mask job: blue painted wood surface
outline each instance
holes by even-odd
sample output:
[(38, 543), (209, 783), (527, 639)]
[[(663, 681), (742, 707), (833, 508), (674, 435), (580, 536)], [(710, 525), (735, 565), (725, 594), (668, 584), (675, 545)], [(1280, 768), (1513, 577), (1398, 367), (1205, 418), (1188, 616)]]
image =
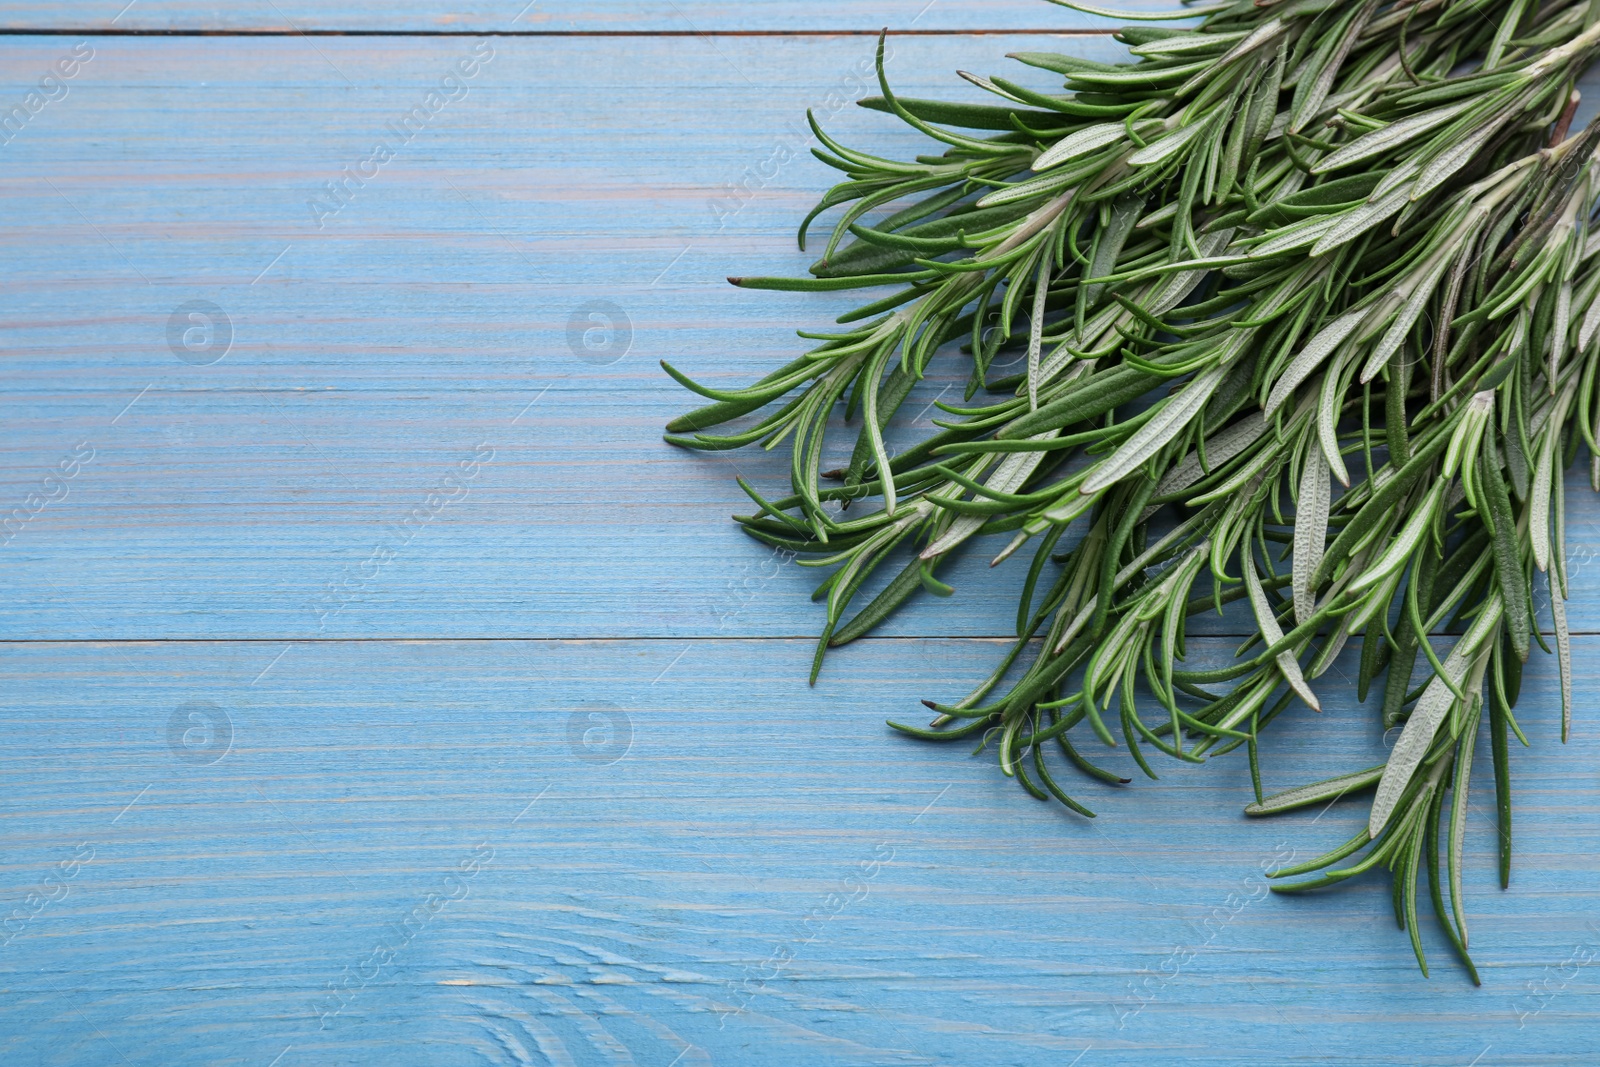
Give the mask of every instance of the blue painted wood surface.
[[(876, 31), (883, 27), (926, 32), (947, 30), (982, 31), (1033, 29), (1109, 29), (1116, 21), (1033, 0), (986, 0), (982, 4), (955, 0), (816, 0), (803, 4), (767, 0), (463, 0), (446, 6), (429, 0), (121, 0), (71, 0), (43, 5), (35, 0), (0, 0), (0, 29), (166, 30), (415, 32), (694, 33)], [(1146, 11), (1175, 9), (1176, 0), (1127, 0), (1101, 6)]]
[[(791, 226), (830, 178), (792, 131), (803, 107), (884, 153), (916, 150), (896, 124), (850, 107), (871, 42), (856, 38), (501, 39), (466, 90), (321, 226), (307, 203), (475, 47), (473, 39), (100, 38), (58, 98), (0, 148), (3, 494), (51, 496), (0, 548), (5, 787), (0, 802), (0, 1062), (26, 1064), (1017, 1064), (1594, 1064), (1600, 947), (1594, 655), (1600, 654), (1600, 510), (1576, 476), (1570, 486), (1578, 718), (1572, 744), (1559, 746), (1554, 662), (1535, 657), (1520, 714), (1534, 748), (1515, 753), (1518, 856), (1510, 891), (1496, 888), (1487, 767), (1480, 767), (1468, 861), (1469, 921), (1484, 988), (1470, 987), (1427, 922), (1434, 978), (1420, 978), (1376, 879), (1315, 900), (1266, 896), (1262, 865), (1343, 841), (1364, 818), (1359, 802), (1264, 823), (1244, 820), (1247, 768), (1235, 757), (1122, 788), (1076, 785), (1101, 817), (1092, 823), (1030, 801), (982, 755), (897, 740), (881, 725), (986, 674), (1009, 624), (1012, 572), (967, 560), (953, 601), (918, 605), (884, 632), (834, 656), (815, 690), (802, 682), (817, 618), (809, 578), (738, 536), (719, 516), (742, 506), (731, 473), (776, 485), (778, 456), (690, 457), (659, 444), (659, 427), (686, 399), (653, 365), (662, 356), (712, 380), (741, 381), (794, 352), (793, 330), (843, 306), (832, 298), (732, 291), (722, 274), (800, 269)], [(1274, 727), (1263, 751), (1270, 789), (1377, 762), (1385, 749), (1372, 711), (1339, 689), (1325, 716), (1293, 711)], [(993, 70), (1018, 47), (1114, 48), (1104, 40), (954, 36), (896, 40), (892, 74), (907, 93), (966, 95), (952, 69)], [(18, 99), (77, 39), (0, 36), (0, 91)], [(600, 300), (622, 309), (631, 333), (568, 337)], [(182, 311), (197, 300), (226, 313), (232, 344)], [(1225, 657), (1233, 640), (1197, 638), (1200, 658)]]

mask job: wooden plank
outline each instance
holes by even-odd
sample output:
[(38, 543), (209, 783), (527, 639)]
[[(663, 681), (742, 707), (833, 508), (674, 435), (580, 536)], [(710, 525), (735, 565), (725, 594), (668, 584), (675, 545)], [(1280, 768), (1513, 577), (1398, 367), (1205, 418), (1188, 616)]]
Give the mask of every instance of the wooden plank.
[[(1034, 0), (987, 0), (983, 4), (950, 0), (877, 0), (871, 3), (829, 0), (801, 5), (770, 0), (736, 3), (725, 0), (599, 0), (461, 0), (445, 7), (423, 0), (237, 0), (231, 3), (202, 0), (97, 0), (91, 3), (41, 5), (29, 0), (0, 1), (0, 27), (10, 30), (40, 29), (103, 32), (198, 30), (242, 32), (645, 33), (876, 31), (882, 27), (918, 31), (1112, 28), (1117, 21)], [(1161, 0), (1124, 0), (1117, 8), (1130, 11), (1177, 9), (1178, 4)]]
[[(71, 870), (52, 899), (10, 924), (0, 964), (0, 1048), (7, 1063), (135, 1064), (492, 1063), (641, 1064), (759, 1062), (775, 1064), (1061, 1064), (1336, 1065), (1590, 1064), (1600, 990), (1588, 961), (1600, 947), (1592, 866), (1600, 806), (1592, 781), (1600, 733), (1583, 723), (1569, 746), (1557, 745), (1554, 673), (1543, 659), (1529, 673), (1522, 708), (1533, 750), (1515, 752), (1517, 866), (1510, 891), (1495, 887), (1488, 767), (1477, 769), (1466, 875), (1472, 942), (1486, 984), (1475, 991), (1450, 961), (1437, 925), (1424, 920), (1434, 978), (1421, 979), (1377, 878), (1313, 899), (1265, 895), (1261, 867), (1342, 841), (1365, 817), (1359, 801), (1266, 822), (1239, 817), (1249, 778), (1238, 755), (1121, 789), (1064, 778), (1101, 816), (1092, 823), (1031, 801), (984, 756), (892, 739), (880, 724), (931, 676), (955, 685), (984, 671), (995, 647), (976, 641), (871, 641), (814, 690), (798, 681), (810, 649), (798, 641), (298, 643), (222, 643), (0, 645), (6, 747), (0, 755), (0, 899), (13, 917), (51, 872)], [(1341, 689), (1321, 717), (1295, 710), (1269, 730), (1264, 755), (1268, 788), (1285, 787), (1383, 758), (1377, 730)], [(1600, 697), (1588, 675), (1578, 678), (1580, 708)], [(1580, 663), (1600, 641), (1578, 639)]]
[[(849, 303), (831, 295), (743, 293), (722, 282), (725, 273), (800, 273), (810, 257), (793, 248), (792, 228), (833, 173), (806, 155), (798, 121), (808, 105), (844, 137), (891, 155), (918, 152), (920, 139), (883, 116), (848, 106), (873, 45), (862, 38), (736, 38), (719, 40), (499, 40), (467, 91), (332, 216), (307, 207), (475, 46), (458, 40), (101, 39), (64, 98), (46, 107), (0, 151), (0, 262), (11, 281), (4, 310), (2, 513), (23, 506), (64, 461), (78, 473), (0, 549), (8, 595), (0, 604), (0, 637), (27, 638), (807, 635), (819, 625), (807, 597), (818, 575), (773, 559), (721, 517), (749, 506), (732, 482), (736, 470), (771, 492), (785, 485), (781, 455), (688, 455), (659, 443), (659, 429), (692, 400), (655, 366), (664, 357), (713, 384), (745, 383), (799, 351), (793, 328), (822, 325)], [(995, 70), (1005, 50), (1063, 47), (1105, 59), (1113, 45), (1079, 38), (899, 39), (890, 67), (905, 93), (980, 99), (952, 70)], [(1022, 561), (991, 572), (977, 551), (952, 574), (957, 598), (916, 604), (885, 632), (906, 635), (1000, 635), (1012, 629)], [(1575, 630), (1600, 624), (1600, 510), (1576, 474), (1571, 484)], [(225, 358), (205, 366), (175, 356), (167, 330), (196, 299), (225, 308), (233, 338)], [(56, 39), (6, 39), (1, 51), (14, 98), (71, 45)], [(632, 342), (620, 359), (582, 347), (585, 309), (598, 300), (623, 309)], [(451, 501), (406, 521), (481, 446), (492, 452)], [(920, 410), (963, 375), (954, 355), (924, 389)]]
[[(473, 47), (472, 41), (102, 40), (69, 92), (6, 145), (0, 253), (18, 284), (4, 314), (8, 367), (0, 403), (10, 426), (1, 493), (18, 504), (78, 444), (94, 451), (61, 500), (41, 510), (0, 552), (12, 594), (0, 608), (0, 634), (37, 637), (802, 634), (812, 630), (811, 573), (781, 568), (723, 518), (749, 505), (731, 481), (736, 469), (769, 488), (782, 483), (778, 456), (692, 456), (659, 443), (661, 426), (694, 401), (655, 366), (665, 356), (717, 383), (749, 379), (796, 350), (792, 330), (844, 304), (737, 292), (721, 279), (731, 268), (795, 272), (808, 260), (793, 248), (793, 226), (830, 174), (804, 153), (803, 109), (880, 148), (911, 153), (918, 143), (892, 120), (845, 105), (865, 90), (873, 43), (851, 40), (501, 40), (466, 95), (320, 228), (308, 204)], [(892, 67), (908, 93), (979, 95), (949, 72), (994, 64), (1006, 49), (1063, 46), (1051, 38), (918, 38), (896, 43)], [(174, 312), (197, 298), (225, 308), (234, 334), (226, 359), (201, 367), (175, 357), (166, 335)], [(568, 323), (594, 300), (618, 304), (632, 322), (632, 344), (622, 360), (571, 348)], [(956, 580), (997, 608), (984, 617), (938, 610), (934, 631), (1004, 633), (1017, 574), (1001, 592), (977, 558)], [(417, 530), (404, 521), (462, 461), (493, 452), (465, 492)], [(46, 69), (65, 43), (10, 39), (4, 70)]]

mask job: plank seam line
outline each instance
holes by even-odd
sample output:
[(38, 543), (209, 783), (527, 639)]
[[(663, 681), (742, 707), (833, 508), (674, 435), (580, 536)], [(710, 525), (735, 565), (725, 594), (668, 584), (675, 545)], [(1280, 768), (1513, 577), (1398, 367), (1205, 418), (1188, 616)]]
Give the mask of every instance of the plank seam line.
[[(814, 642), (817, 634), (731, 636), (723, 635), (684, 635), (496, 637), (482, 636), (447, 637), (362, 637), (342, 638), (285, 636), (224, 638), (40, 638), (0, 639), (0, 646), (59, 645), (236, 644), (329, 644), (490, 643), (618, 642), (680, 642), (685, 641), (719, 643), (802, 641)], [(867, 635), (850, 642), (920, 641), (937, 640), (1016, 641), (1015, 634), (1003, 635)], [(1196, 637), (1237, 640), (1254, 634), (1191, 634)], [(1043, 638), (1034, 638), (1030, 643), (1041, 642)]]
[[(90, 27), (70, 28), (0, 27), (0, 36), (155, 37), (276, 37), (473, 38), (490, 37), (513, 38), (665, 38), (698, 37), (728, 38), (743, 37), (877, 37), (879, 29), (752, 30), (498, 30), (469, 31), (459, 30), (267, 29), (134, 28)], [(1079, 37), (1107, 37), (1118, 31), (1114, 28), (1100, 29), (1066, 28), (964, 29), (890, 29), (889, 37), (1036, 35)]]
[[(0, 639), (0, 647), (39, 645), (266, 644), (329, 644), (498, 643), (614, 642), (695, 642), (714, 643), (816, 641), (816, 633), (805, 634), (730, 636), (726, 635), (538, 636), (511, 637), (499, 636), (426, 637), (408, 636), (331, 638), (285, 635), (266, 637), (206, 638), (22, 638)], [(1015, 642), (1015, 634), (974, 635), (870, 635), (857, 638), (851, 642), (955, 641)], [(1238, 640), (1258, 636), (1254, 633), (1231, 632), (1195, 634), (1189, 636), (1205, 640)], [(1573, 631), (1569, 633), (1574, 637), (1600, 636), (1600, 631)], [(1540, 631), (1543, 636), (1554, 637), (1553, 632)], [(1434, 634), (1439, 637), (1460, 636), (1452, 634)], [(1029, 643), (1037, 643), (1043, 639), (1034, 638)]]

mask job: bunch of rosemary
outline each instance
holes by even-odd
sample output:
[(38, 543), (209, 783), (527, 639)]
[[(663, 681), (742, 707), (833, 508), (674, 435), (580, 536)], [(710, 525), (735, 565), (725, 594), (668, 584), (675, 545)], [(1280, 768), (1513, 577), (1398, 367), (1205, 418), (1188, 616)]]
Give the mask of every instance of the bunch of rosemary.
[[(1534, 568), (1548, 572), (1566, 726), (1571, 691), (1562, 526), (1562, 474), (1584, 442), (1596, 456), (1596, 371), (1600, 350), (1600, 234), (1592, 235), (1600, 125), (1569, 138), (1577, 78), (1600, 46), (1600, 0), (1240, 0), (1143, 20), (1205, 16), (1198, 29), (1122, 28), (1133, 62), (1112, 65), (1041, 52), (1010, 57), (1064, 77), (1064, 94), (962, 73), (1001, 101), (989, 107), (895, 97), (878, 62), (882, 96), (867, 100), (947, 147), (904, 163), (850, 150), (813, 123), (820, 159), (846, 174), (808, 217), (847, 204), (809, 278), (735, 278), (748, 289), (888, 291), (842, 317), (839, 332), (801, 332), (819, 345), (745, 390), (708, 389), (668, 366), (675, 379), (712, 402), (670, 424), (668, 442), (707, 451), (791, 442), (792, 496), (770, 501), (741, 481), (759, 512), (738, 520), (752, 536), (833, 569), (816, 593), (828, 606), (812, 679), (826, 649), (859, 638), (920, 589), (948, 595), (937, 569), (979, 535), (1008, 535), (994, 562), (1031, 551), (1012, 647), (987, 681), (922, 728), (893, 724), (917, 738), (993, 740), (1002, 770), (1033, 794), (1092, 815), (1059, 785), (1046, 752), (1094, 778), (1125, 781), (1082, 755), (1083, 732), (1128, 751), (1151, 778), (1144, 745), (1186, 762), (1246, 747), (1262, 816), (1375, 787), (1368, 826), (1320, 859), (1274, 872), (1284, 893), (1323, 887), (1383, 865), (1393, 872), (1394, 907), (1426, 972), (1415, 900), (1424, 867), (1433, 908), (1474, 980), (1459, 878), (1473, 750), (1486, 724), (1493, 753), (1504, 885), (1510, 864), (1508, 741), (1523, 664), (1540, 631), (1533, 607)], [(1256, 737), (1295, 699), (1321, 710), (1314, 685), (1353, 634), (1360, 637), (1359, 699), (1378, 682), (1383, 727), (1404, 726), (1386, 764), (1263, 798)], [(964, 405), (944, 404), (940, 430), (891, 457), (883, 434), (938, 349), (962, 341), (972, 369)], [(1222, 669), (1184, 666), (1186, 619), (1237, 599), (1248, 605), (1256, 633)], [(824, 442), (839, 409), (859, 426), (848, 465), (824, 471)], [(863, 608), (854, 602), (877, 567), (897, 556), (910, 558)], [(995, 377), (990, 370), (1009, 351), (1025, 373)], [(1442, 659), (1427, 636), (1457, 634)]]

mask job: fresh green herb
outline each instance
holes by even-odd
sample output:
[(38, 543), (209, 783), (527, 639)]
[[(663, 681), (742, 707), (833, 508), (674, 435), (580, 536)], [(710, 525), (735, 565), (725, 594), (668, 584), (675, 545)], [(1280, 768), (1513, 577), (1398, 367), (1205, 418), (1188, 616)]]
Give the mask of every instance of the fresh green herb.
[[(1206, 15), (1198, 29), (1121, 29), (1134, 61), (1112, 65), (1035, 52), (1012, 58), (1065, 78), (1061, 94), (963, 73), (1004, 103), (985, 107), (896, 98), (878, 62), (882, 95), (866, 101), (945, 145), (943, 154), (895, 162), (846, 148), (814, 123), (818, 158), (846, 174), (805, 221), (846, 204), (807, 279), (733, 278), (744, 288), (876, 291), (806, 355), (747, 389), (713, 390), (667, 370), (712, 403), (671, 423), (667, 440), (696, 450), (791, 443), (791, 493), (738, 520), (750, 535), (832, 570), (817, 591), (827, 610), (812, 679), (826, 649), (864, 635), (919, 590), (948, 595), (938, 569), (984, 534), (1009, 535), (994, 563), (1031, 549), (1012, 648), (984, 683), (923, 726), (890, 724), (915, 738), (977, 738), (1030, 793), (1090, 815), (1052, 776), (1047, 755), (1099, 780), (1120, 780), (1080, 754), (1085, 732), (1128, 753), (1153, 778), (1146, 747), (1187, 762), (1246, 747), (1260, 816), (1375, 789), (1367, 828), (1318, 860), (1274, 873), (1284, 893), (1324, 887), (1383, 865), (1393, 872), (1396, 914), (1426, 971), (1416, 920), (1419, 882), (1474, 981), (1459, 878), (1472, 752), (1488, 719), (1505, 881), (1511, 840), (1507, 741), (1523, 663), (1537, 638), (1533, 571), (1548, 572), (1564, 706), (1571, 694), (1561, 517), (1561, 479), (1581, 437), (1596, 456), (1600, 270), (1595, 163), (1600, 127), (1569, 138), (1577, 78), (1600, 48), (1600, 0), (1239, 1), (1169, 16)], [(1382, 725), (1403, 728), (1387, 764), (1263, 798), (1257, 750), (1259, 732), (1296, 699), (1320, 711), (1319, 680), (1352, 635), (1362, 636), (1360, 695), (1384, 669)], [(884, 434), (936, 353), (954, 343), (971, 356), (965, 401), (941, 407), (940, 431), (892, 455)], [(1187, 662), (1187, 618), (1241, 599), (1255, 631), (1226, 665)], [(860, 425), (846, 465), (825, 470), (840, 407)], [(903, 568), (862, 608), (855, 601), (890, 559)], [(1441, 659), (1432, 642), (1441, 630), (1461, 633)], [(1026, 370), (996, 378), (1001, 353)]]

